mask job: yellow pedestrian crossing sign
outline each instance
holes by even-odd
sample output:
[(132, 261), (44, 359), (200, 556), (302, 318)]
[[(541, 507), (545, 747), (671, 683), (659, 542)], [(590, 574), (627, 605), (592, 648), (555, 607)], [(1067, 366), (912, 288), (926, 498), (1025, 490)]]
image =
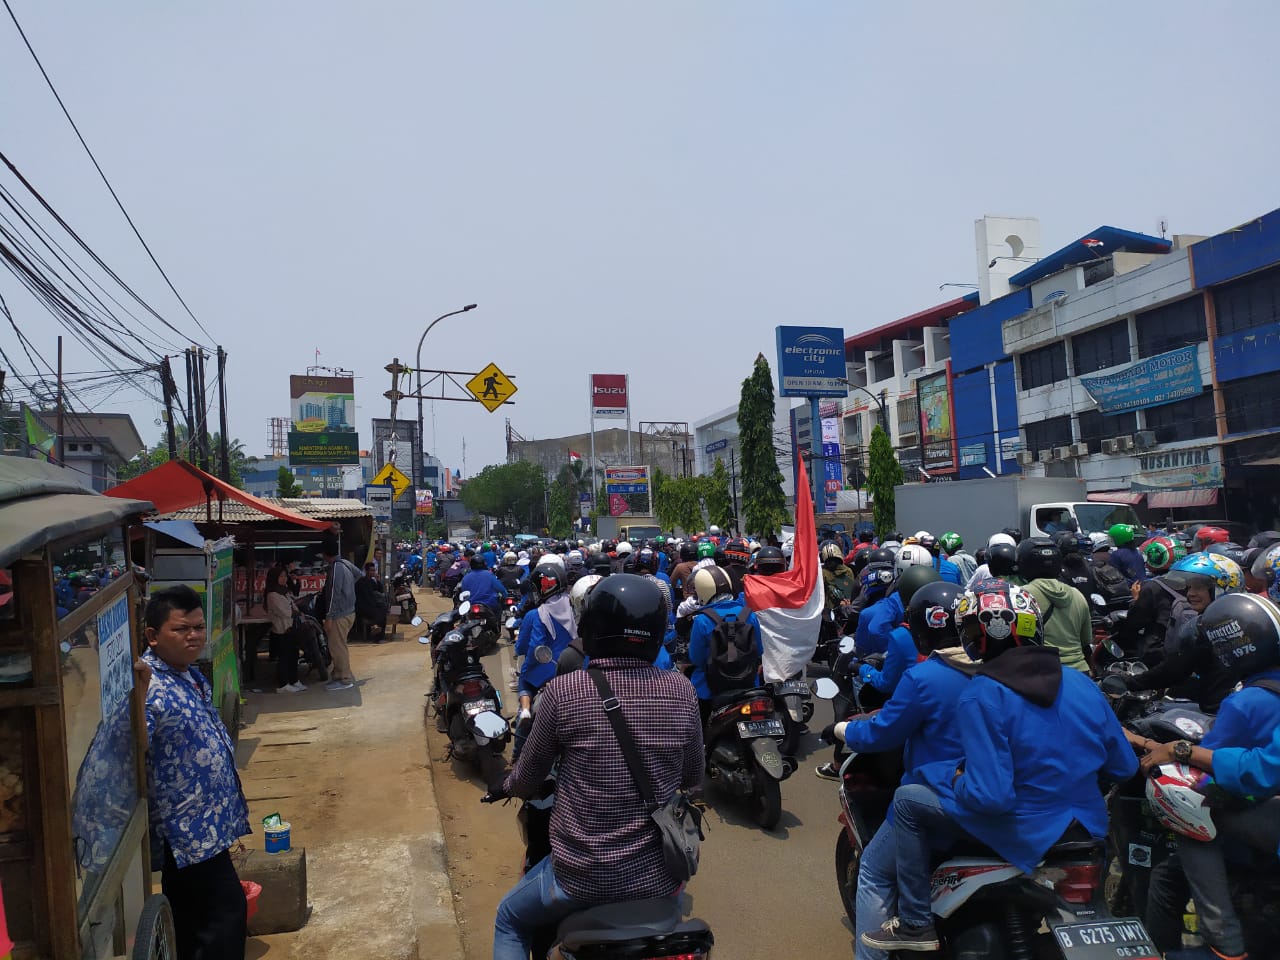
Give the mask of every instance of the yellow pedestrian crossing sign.
[(466, 384), (468, 391), (492, 413), (504, 403), (509, 401), (517, 389), (513, 382), (493, 363), (489, 363), (486, 367)]
[(411, 485), (411, 480), (392, 463), (387, 463), (376, 475), (372, 481), (372, 485), (388, 485), (392, 487), (394, 495), (394, 499), (398, 500), (401, 496)]

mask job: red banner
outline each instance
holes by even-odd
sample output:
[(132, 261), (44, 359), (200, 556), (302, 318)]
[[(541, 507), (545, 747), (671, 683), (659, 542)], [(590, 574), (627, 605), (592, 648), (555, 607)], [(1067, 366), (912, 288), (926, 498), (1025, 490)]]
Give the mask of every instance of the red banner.
[(625, 419), (628, 412), (627, 374), (593, 374), (591, 378), (592, 414), (593, 418), (606, 418)]

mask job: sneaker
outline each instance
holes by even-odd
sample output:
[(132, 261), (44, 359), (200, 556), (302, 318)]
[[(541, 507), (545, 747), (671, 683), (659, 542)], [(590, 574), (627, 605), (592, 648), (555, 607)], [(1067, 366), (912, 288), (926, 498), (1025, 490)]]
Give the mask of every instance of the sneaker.
[(894, 917), (884, 923), (878, 931), (862, 933), (861, 940), (863, 944), (870, 947), (887, 951), (906, 951), (925, 952), (938, 951), (941, 947), (933, 924), (928, 924), (923, 927), (908, 927), (901, 922), (900, 918)]
[(281, 694), (290, 693), (294, 693), (298, 692), (294, 686), (290, 685), (285, 685), (277, 688), (277, 693)]
[(831, 761), (816, 768), (814, 773), (821, 779), (832, 781), (840, 781), (840, 772), (838, 767)]
[(337, 691), (349, 689), (353, 687), (355, 683), (335, 680), (325, 685), (325, 689), (331, 691)]
[(307, 686), (300, 681), (296, 681), (290, 685), (293, 688), (294, 692), (301, 692), (307, 690)]

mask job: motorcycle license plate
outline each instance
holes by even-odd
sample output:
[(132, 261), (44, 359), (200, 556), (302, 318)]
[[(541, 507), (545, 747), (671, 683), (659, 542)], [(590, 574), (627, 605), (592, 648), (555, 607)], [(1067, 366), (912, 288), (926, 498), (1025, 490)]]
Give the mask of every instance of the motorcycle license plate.
[(1069, 960), (1157, 960), (1160, 956), (1141, 921), (1136, 918), (1123, 918), (1059, 925), (1051, 928), (1062, 955)]
[(466, 716), (471, 717), (487, 711), (491, 711), (496, 713), (498, 708), (496, 702), (492, 700), (481, 700), (464, 703), (463, 710)]
[(782, 721), (775, 719), (766, 720), (738, 721), (737, 726), (740, 738), (772, 737), (785, 735), (785, 729)]
[(811, 689), (806, 681), (797, 680), (775, 684), (774, 688), (777, 695), (784, 696), (794, 695), (803, 696), (811, 696)]

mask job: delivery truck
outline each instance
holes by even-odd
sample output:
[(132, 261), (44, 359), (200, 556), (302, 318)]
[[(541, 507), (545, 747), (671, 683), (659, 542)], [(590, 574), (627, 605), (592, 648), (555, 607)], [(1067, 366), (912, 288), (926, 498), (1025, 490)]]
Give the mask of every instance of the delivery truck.
[(1087, 500), (1085, 480), (1075, 478), (1042, 478), (1014, 475), (961, 481), (905, 484), (895, 487), (896, 526), (906, 535), (924, 529), (937, 536), (948, 531), (958, 532), (970, 552), (984, 546), (991, 534), (1006, 528), (1017, 528), (1026, 536), (1052, 536), (1061, 530), (1074, 529), (1084, 533), (1105, 532), (1115, 523), (1142, 525), (1131, 505)]

